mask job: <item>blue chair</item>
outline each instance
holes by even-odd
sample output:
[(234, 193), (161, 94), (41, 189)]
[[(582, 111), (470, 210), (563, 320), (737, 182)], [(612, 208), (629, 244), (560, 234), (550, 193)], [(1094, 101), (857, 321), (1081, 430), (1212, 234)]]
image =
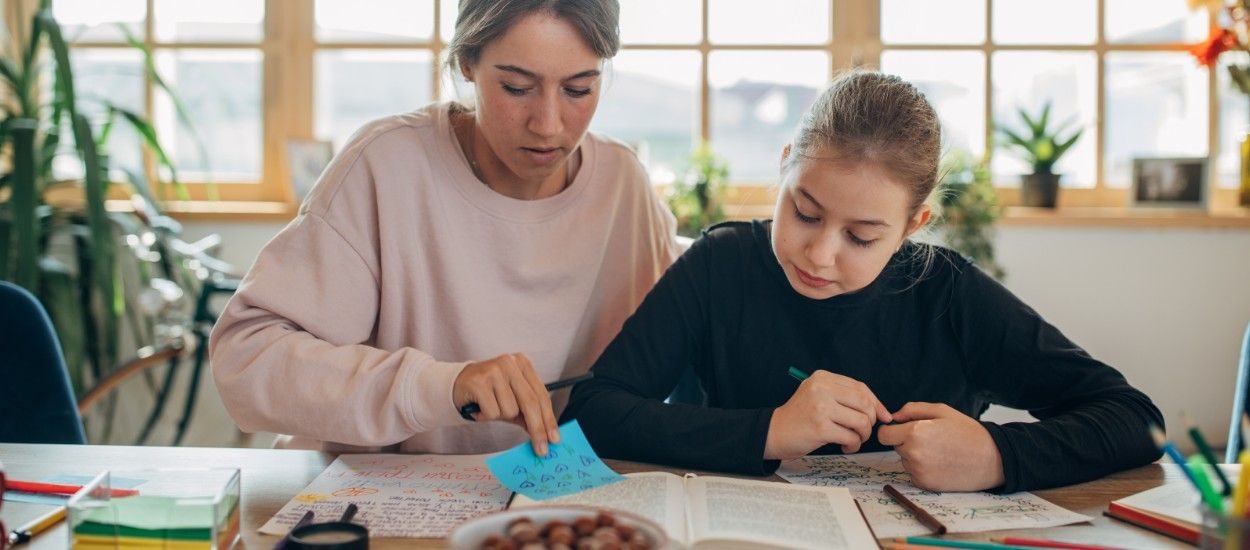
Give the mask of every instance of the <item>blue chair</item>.
[(1244, 413), (1250, 413), (1250, 405), (1247, 401), (1248, 384), (1250, 386), (1250, 324), (1248, 324), (1242, 343), (1230, 425), (1225, 459), (1225, 463), (1236, 463), (1237, 455), (1244, 443), (1241, 439), (1241, 433), (1240, 426), (1241, 418)]
[(49, 317), (36, 297), (21, 287), (5, 281), (0, 281), (0, 442), (85, 444), (86, 440), (77, 406), (58, 340)]

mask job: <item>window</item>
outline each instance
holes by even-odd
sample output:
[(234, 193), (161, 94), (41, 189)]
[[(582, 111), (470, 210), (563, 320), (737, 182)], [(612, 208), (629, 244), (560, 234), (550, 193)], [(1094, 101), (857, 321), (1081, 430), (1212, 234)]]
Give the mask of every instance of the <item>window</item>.
[[(1250, 110), (1223, 72), (1201, 69), (1183, 50), (1206, 36), (1206, 13), (1189, 11), (1181, 0), (891, 0), (865, 2), (858, 0), (621, 0), (622, 51), (607, 71), (603, 98), (591, 128), (634, 145), (656, 184), (682, 177), (688, 155), (702, 138), (729, 161), (735, 185), (762, 187), (775, 183), (778, 156), (799, 120), (835, 69), (857, 65), (874, 66), (914, 81), (940, 110), (948, 149), (963, 149), (978, 157), (994, 144), (993, 122), (1012, 120), (1018, 108), (1034, 111), (1051, 101), (1055, 116), (1085, 128), (1085, 135), (1059, 166), (1071, 204), (1114, 206), (1127, 204), (1128, 173), (1134, 156), (1214, 155), (1215, 204), (1231, 204), (1238, 168), (1236, 149), (1249, 124)], [(366, 120), (415, 108), (434, 99), (467, 98), (472, 89), (442, 70), (446, 44), (453, 32), (457, 0), (220, 0), (208, 4), (173, 0), (111, 0), (104, 9), (94, 0), (54, 0), (56, 14), (76, 43), (74, 58), (83, 86), (153, 117), (194, 197), (205, 197), (213, 187), (224, 200), (288, 201), (283, 144), (292, 137), (326, 139), (338, 147)], [(127, 44), (118, 23), (153, 49), (158, 67), (183, 100), (209, 155), (202, 159), (193, 136), (180, 124), (174, 105), (144, 75), (141, 56)], [(1029, 169), (1010, 155), (992, 151), (994, 179), (1009, 204), (1015, 201), (1019, 176)], [(114, 162), (128, 167), (152, 166), (151, 161), (115, 144)]]

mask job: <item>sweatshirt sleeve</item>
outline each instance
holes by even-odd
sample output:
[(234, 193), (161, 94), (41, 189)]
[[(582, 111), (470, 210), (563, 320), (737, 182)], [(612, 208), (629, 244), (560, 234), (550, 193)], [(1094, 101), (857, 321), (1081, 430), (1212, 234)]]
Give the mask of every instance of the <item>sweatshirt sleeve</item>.
[(952, 259), (962, 266), (954, 286), (950, 319), (966, 359), (965, 366), (971, 384), (987, 401), (1013, 408), (1027, 410), (1040, 421), (999, 424), (983, 422), (1001, 453), (1005, 482), (998, 490), (1005, 493), (1070, 485), (1149, 463), (1161, 456), (1149, 434), (1149, 425), (1164, 426), (1162, 414), (1147, 396), (1130, 385), (1119, 371), (1093, 358), (997, 282), (972, 265)]
[(710, 243), (713, 237), (705, 236), (679, 257), (665, 273), (592, 368), (595, 378), (575, 386), (561, 422), (577, 419), (595, 450), (605, 457), (756, 475), (770, 474), (780, 463), (762, 460), (772, 409), (728, 409), (662, 402), (674, 388), (687, 367), (698, 363), (708, 327)]
[(363, 140), (358, 140), (334, 160), (297, 218), (266, 245), (214, 327), (209, 344), (214, 379), (227, 410), (242, 430), (276, 432), (359, 446), (382, 446), (401, 442), (419, 433), (467, 421), (460, 418), (452, 400), (452, 384), (467, 362), (440, 362), (425, 352), (411, 348), (385, 350), (372, 346), (378, 317), (380, 293), (376, 227), (376, 203), (367, 159), (357, 153)]

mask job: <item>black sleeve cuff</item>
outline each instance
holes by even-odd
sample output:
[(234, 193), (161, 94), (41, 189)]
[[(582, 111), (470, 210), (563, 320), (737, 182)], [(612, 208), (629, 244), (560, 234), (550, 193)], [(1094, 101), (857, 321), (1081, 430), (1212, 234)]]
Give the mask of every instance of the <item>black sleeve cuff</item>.
[(1006, 430), (996, 423), (984, 421), (979, 421), (990, 434), (999, 452), (1002, 466), (1004, 482), (1001, 486), (987, 490), (986, 492), (998, 494), (1006, 494), (1018, 492), (1022, 486), (1021, 471), (1016, 451)]

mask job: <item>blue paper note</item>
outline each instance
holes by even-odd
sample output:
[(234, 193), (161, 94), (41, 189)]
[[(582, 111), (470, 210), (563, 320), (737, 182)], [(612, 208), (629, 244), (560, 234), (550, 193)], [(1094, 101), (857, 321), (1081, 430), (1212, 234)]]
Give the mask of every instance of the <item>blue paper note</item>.
[[(66, 505), (71, 495), (62, 495), (26, 492), (9, 490), (4, 492), (3, 500), (9, 502), (19, 502), (52, 505)], [(66, 485), (76, 485), (81, 486), (89, 483), (93, 480), (94, 476), (59, 474), (40, 478), (38, 482)], [(142, 484), (144, 480), (114, 477), (110, 480), (113, 488), (120, 488), (129, 489), (137, 487)]]
[(597, 457), (576, 420), (560, 426), (561, 441), (557, 444), (548, 444), (549, 452), (546, 457), (537, 457), (530, 441), (485, 460), (492, 473), (508, 488), (535, 500), (543, 500), (574, 493), (623, 480), (623, 476), (613, 471)]

